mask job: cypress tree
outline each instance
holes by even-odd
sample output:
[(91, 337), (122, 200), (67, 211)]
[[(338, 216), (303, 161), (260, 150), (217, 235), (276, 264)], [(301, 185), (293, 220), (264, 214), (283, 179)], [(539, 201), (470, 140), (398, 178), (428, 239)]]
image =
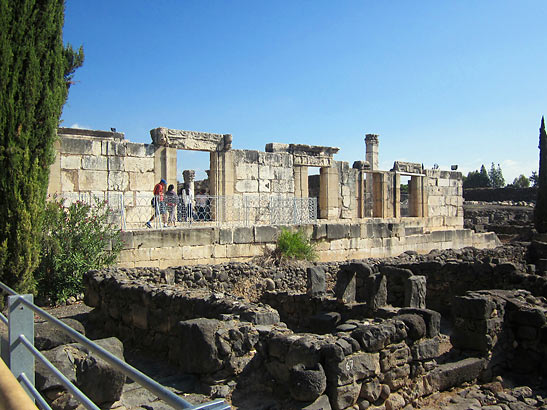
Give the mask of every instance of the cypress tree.
[(50, 166), (54, 158), (53, 146), (60, 117), (74, 70), (83, 63), (83, 53), (81, 49), (77, 52), (63, 45), (62, 32), (64, 17), (64, 0), (0, 0), (0, 204), (0, 279), (20, 292), (30, 292), (34, 290), (33, 270), (39, 263), (41, 222), (47, 191)]
[(540, 152), (539, 159), (539, 173), (537, 183), (538, 188), (537, 191), (537, 197), (534, 212), (534, 222), (536, 230), (540, 233), (547, 233), (547, 136), (545, 128), (544, 118), (542, 117), (541, 122), (539, 140), (539, 148)]

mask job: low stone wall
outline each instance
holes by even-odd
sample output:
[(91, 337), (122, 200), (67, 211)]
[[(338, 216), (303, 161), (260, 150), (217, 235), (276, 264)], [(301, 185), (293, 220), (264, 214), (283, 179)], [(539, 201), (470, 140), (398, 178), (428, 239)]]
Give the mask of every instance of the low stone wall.
[(534, 208), (531, 206), (508, 205), (494, 204), (487, 202), (466, 202), (464, 205), (464, 227), (479, 232), (495, 232), (501, 241), (515, 240), (526, 241), (530, 241), (533, 235), (533, 218)]
[(280, 395), (299, 403), (301, 408), (347, 409), (357, 405), (361, 408), (384, 405), (388, 408), (401, 408), (419, 397), (476, 379), (481, 373), (484, 363), (483, 359), (470, 359), (446, 365), (437, 364), (436, 359), (440, 353), (440, 314), (431, 310), (415, 308), (391, 309), (384, 319), (366, 319), (362, 317), (347, 321), (333, 333), (321, 335), (306, 333), (295, 333), (280, 322), (277, 312), (271, 307), (203, 289), (190, 291), (182, 286), (173, 286), (177, 276), (164, 271), (149, 281), (131, 278), (123, 269), (102, 272), (90, 271), (85, 278), (87, 304), (96, 307), (93, 316), (102, 323), (106, 333), (116, 334), (126, 342), (166, 356), (184, 372), (197, 374), (212, 392), (225, 395), (235, 386), (239, 377), (247, 377), (262, 388), (275, 388)]
[(482, 201), (487, 202), (510, 201), (517, 202), (521, 201), (530, 202), (535, 202), (537, 194), (537, 188), (533, 187), (528, 188), (496, 188), (498, 189), (490, 188), (467, 188), (463, 190), (463, 196), (465, 201)]
[(455, 348), (476, 351), (480, 356), (490, 358), (488, 368), (491, 376), (499, 375), (509, 371), (531, 379), (547, 375), (547, 369), (543, 364), (547, 356), (547, 306), (545, 297), (536, 298), (527, 291), (519, 290), (491, 290), (469, 292), (454, 299), (453, 306), (454, 326), (451, 340)]
[[(478, 233), (465, 229), (429, 231), (429, 224), (439, 225), (434, 218), (405, 218), (403, 219), (371, 219), (356, 223), (321, 223), (310, 225), (284, 227), (303, 230), (316, 246), (318, 257), (320, 262), (395, 256), (407, 251), (426, 253), (434, 249), (461, 248), (471, 246), (481, 248), (492, 248), (501, 244), (494, 233)], [(122, 232), (122, 239), (125, 244), (118, 261), (119, 267), (156, 267), (163, 268), (171, 266), (206, 264), (215, 264), (232, 261), (245, 261), (265, 254), (269, 250), (273, 250), (282, 226), (227, 227), (196, 227), (190, 228)], [(454, 218), (453, 224), (463, 224), (460, 218)]]

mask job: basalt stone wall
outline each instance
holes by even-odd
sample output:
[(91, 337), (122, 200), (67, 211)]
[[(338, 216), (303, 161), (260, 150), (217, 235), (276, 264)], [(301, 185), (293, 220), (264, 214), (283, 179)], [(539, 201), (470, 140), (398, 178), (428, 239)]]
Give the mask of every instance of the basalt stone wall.
[(491, 205), (488, 203), (465, 202), (464, 205), (464, 227), (479, 232), (495, 232), (501, 240), (510, 239), (530, 241), (533, 235), (533, 216), (534, 208), (530, 206)]
[(481, 356), (490, 358), (488, 367), (490, 375), (498, 375), (508, 371), (531, 378), (547, 375), (547, 368), (543, 365), (547, 356), (547, 305), (544, 297), (534, 297), (530, 292), (521, 290), (492, 290), (490, 291), (472, 291), (455, 298), (453, 304), (454, 327), (451, 339), (454, 346), (459, 349), (475, 351)]
[(496, 188), (498, 189), (490, 188), (467, 188), (463, 190), (463, 197), (465, 201), (482, 201), (486, 202), (509, 201), (517, 202), (522, 201), (531, 202), (535, 202), (537, 194), (537, 188), (533, 187), (528, 188)]
[(294, 333), (281, 323), (276, 311), (265, 305), (249, 303), (244, 300), (205, 290), (190, 290), (174, 285), (175, 278), (164, 272), (159, 275), (159, 284), (130, 278), (119, 271), (91, 271), (86, 276), (86, 303), (96, 307), (94, 320), (101, 320), (106, 332), (120, 335), (126, 343), (146, 348), (166, 356), (184, 372), (197, 374), (211, 389), (220, 391), (219, 383), (232, 389), (238, 377), (256, 368), (255, 380), (265, 377), (269, 381), (262, 388), (274, 388), (284, 397), (289, 397), (302, 407), (322, 403), (324, 408), (345, 409), (357, 405), (361, 408), (384, 405), (388, 408), (400, 408), (419, 397), (476, 379), (483, 369), (483, 359), (475, 359), (444, 365), (437, 364), (440, 342), (439, 334), (440, 314), (426, 309), (392, 309), (386, 319), (349, 319), (333, 334)]

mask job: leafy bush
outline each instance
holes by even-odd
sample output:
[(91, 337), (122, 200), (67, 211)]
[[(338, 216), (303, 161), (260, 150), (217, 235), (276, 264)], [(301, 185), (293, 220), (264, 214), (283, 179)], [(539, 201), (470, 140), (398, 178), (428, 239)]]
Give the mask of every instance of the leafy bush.
[(82, 280), (84, 273), (92, 269), (99, 269), (113, 264), (117, 258), (122, 247), (122, 242), (120, 236), (120, 229), (110, 222), (112, 212), (105, 201), (97, 201), (92, 205), (78, 201), (65, 207), (64, 200), (54, 199), (46, 203), (40, 263), (34, 274), (38, 284), (38, 294), (40, 298), (44, 298), (53, 303), (63, 302), (70, 297), (81, 293), (83, 289)]
[(287, 229), (282, 229), (277, 241), (276, 253), (283, 258), (305, 260), (311, 261), (317, 258), (314, 246), (302, 231), (291, 232)]

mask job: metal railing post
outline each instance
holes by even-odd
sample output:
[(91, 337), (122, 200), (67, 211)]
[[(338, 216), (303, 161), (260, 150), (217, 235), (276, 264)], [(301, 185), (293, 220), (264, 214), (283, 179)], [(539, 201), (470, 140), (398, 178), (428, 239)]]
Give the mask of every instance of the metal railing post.
[[(34, 312), (24, 304), (21, 299), (28, 301), (29, 303), (33, 303), (33, 294), (8, 296), (8, 313), (9, 325), (8, 329), (9, 349), (9, 367), (17, 380), (23, 373), (34, 386), (35, 382), (35, 360), (33, 354), (21, 343), (20, 336), (22, 335), (34, 345)], [(24, 386), (30, 396), (31, 392)]]

